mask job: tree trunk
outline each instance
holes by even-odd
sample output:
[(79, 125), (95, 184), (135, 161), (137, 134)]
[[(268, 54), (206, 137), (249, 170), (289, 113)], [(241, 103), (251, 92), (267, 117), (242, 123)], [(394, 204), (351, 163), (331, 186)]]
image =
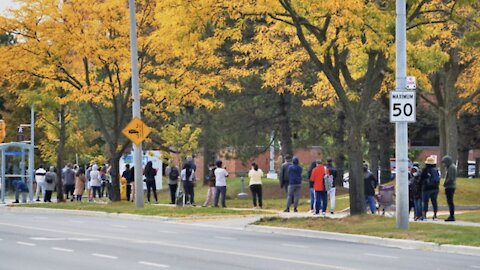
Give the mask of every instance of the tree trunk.
[(279, 110), (279, 126), (281, 145), (281, 153), (284, 158), (286, 154), (293, 155), (293, 151), (291, 131), (290, 120), (289, 115), (291, 100), (291, 95), (289, 92), (285, 92), (279, 95), (279, 104), (278, 102)]
[(336, 186), (343, 186), (343, 177), (345, 169), (344, 167), (346, 158), (345, 157), (345, 147), (344, 149), (345, 141), (345, 117), (344, 112), (340, 110), (337, 117), (337, 128), (335, 132), (334, 140), (335, 144), (335, 151), (336, 155), (335, 160), (335, 164), (337, 168), (338, 175), (335, 181)]
[(379, 128), (379, 141), (380, 157), (379, 155), (380, 161), (380, 183), (383, 184), (389, 182), (391, 179), (390, 158), (391, 144), (392, 140), (391, 139), (393, 132), (393, 125), (389, 122), (388, 113), (385, 112), (385, 117), (382, 117), (378, 120), (380, 121)]
[(455, 111), (456, 112), (451, 112), (445, 115), (445, 133), (447, 137), (446, 138), (446, 154), (450, 155), (451, 156), (454, 163), (458, 160), (458, 133), (457, 116), (457, 112)]
[(365, 213), (366, 206), (365, 205), (364, 185), (363, 172), (363, 163), (362, 165), (363, 156), (361, 147), (362, 131), (361, 129), (362, 125), (362, 120), (359, 114), (354, 115), (346, 115), (349, 123), (348, 145), (349, 151), (349, 184), (350, 206), (350, 214), (353, 215)]
[(61, 105), (58, 112), (60, 124), (59, 133), (59, 141), (57, 153), (57, 163), (56, 161), (58, 183), (57, 188), (57, 202), (65, 202), (64, 196), (63, 189), (62, 171), (64, 166), (65, 146), (66, 140), (66, 131), (65, 110), (65, 106)]
[(379, 140), (378, 123), (377, 119), (372, 119), (369, 123), (368, 132), (367, 130), (366, 136), (369, 144), (368, 153), (370, 165), (370, 169), (376, 178), (378, 178), (379, 164), (380, 157)]
[(122, 153), (111, 151), (111, 155), (110, 164), (111, 168), (110, 169), (110, 173), (112, 184), (112, 189), (108, 191), (111, 197), (112, 202), (113, 201), (119, 201), (121, 200), (120, 191), (120, 173), (119, 162), (122, 156)]

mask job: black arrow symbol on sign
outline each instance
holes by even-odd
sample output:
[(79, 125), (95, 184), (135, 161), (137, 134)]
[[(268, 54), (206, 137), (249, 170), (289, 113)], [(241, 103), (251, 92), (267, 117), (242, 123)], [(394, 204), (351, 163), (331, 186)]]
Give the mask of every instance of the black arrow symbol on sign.
[(134, 129), (131, 129), (127, 131), (129, 132), (127, 133), (132, 134), (139, 134), (139, 131)]

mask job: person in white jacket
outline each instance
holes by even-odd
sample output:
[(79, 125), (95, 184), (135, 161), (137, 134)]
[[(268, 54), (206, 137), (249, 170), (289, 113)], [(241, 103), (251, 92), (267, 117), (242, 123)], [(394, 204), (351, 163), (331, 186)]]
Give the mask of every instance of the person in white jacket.
[(40, 191), (42, 194), (42, 200), (44, 199), (46, 190), (46, 184), (45, 180), (46, 170), (45, 170), (43, 165), (40, 165), (38, 169), (35, 172), (35, 180), (37, 184), (36, 188), (36, 192), (35, 195), (37, 199), (36, 200), (38, 203), (40, 200)]
[(100, 173), (98, 169), (98, 165), (94, 164), (90, 173), (90, 185), (92, 189), (93, 197), (94, 198), (96, 198), (95, 194), (97, 193), (100, 198), (101, 185), (101, 181), (102, 181)]

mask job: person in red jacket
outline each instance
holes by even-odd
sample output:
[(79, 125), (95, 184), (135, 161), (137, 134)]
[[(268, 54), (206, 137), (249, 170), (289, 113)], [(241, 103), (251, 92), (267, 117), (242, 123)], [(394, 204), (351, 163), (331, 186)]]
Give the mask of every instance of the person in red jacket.
[(322, 160), (317, 160), (317, 166), (313, 170), (310, 179), (313, 183), (313, 187), (315, 192), (315, 214), (318, 215), (321, 207), (322, 211), (322, 215), (325, 215), (327, 206), (327, 192), (325, 188), (324, 181), (324, 176), (329, 174), (328, 168), (327, 168), (322, 164)]

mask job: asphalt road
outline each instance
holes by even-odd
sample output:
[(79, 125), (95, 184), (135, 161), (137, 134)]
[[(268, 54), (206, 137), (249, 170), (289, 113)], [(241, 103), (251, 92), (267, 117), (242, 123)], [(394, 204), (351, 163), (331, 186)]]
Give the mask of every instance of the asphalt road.
[(67, 214), (30, 212), (13, 212), (0, 208), (0, 270), (22, 269), (33, 270), (67, 269), (69, 270), (82, 269), (120, 270), (125, 269), (186, 269), (190, 270), (205, 269), (295, 269), (369, 269), (480, 269), (480, 257), (413, 250), (409, 250), (343, 242), (245, 231), (238, 228), (217, 226), (205, 224), (152, 220), (153, 221), (130, 220), (122, 218), (72, 215)]

